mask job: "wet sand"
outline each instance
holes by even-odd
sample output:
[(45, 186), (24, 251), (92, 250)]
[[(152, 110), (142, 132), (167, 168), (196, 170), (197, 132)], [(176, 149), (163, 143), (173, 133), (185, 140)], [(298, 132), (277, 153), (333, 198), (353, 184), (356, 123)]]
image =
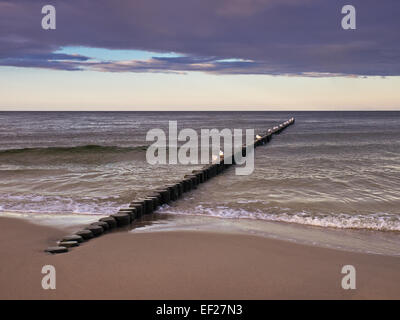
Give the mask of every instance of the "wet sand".
[[(303, 245), (251, 235), (197, 231), (177, 231), (136, 233), (120, 232), (112, 233), (88, 242), (66, 254), (52, 255), (44, 253), (44, 249), (66, 234), (65, 230), (36, 225), (19, 219), (0, 218), (0, 299), (400, 299), (400, 257), (355, 253)], [(341, 267), (348, 264), (354, 265), (357, 271), (357, 290), (342, 290), (341, 285)], [(57, 271), (57, 290), (43, 290), (41, 286), (41, 268), (47, 264), (54, 265)]]

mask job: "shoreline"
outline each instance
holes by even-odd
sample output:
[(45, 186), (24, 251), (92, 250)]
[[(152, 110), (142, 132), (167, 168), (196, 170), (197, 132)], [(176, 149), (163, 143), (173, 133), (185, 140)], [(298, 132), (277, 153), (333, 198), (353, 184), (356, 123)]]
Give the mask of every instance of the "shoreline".
[[(200, 231), (126, 232), (115, 232), (90, 241), (66, 254), (50, 255), (43, 252), (44, 248), (64, 234), (65, 230), (33, 224), (21, 219), (1, 217), (0, 250), (1, 262), (0, 279), (0, 299), (400, 299), (400, 257), (356, 253), (299, 244), (252, 235), (234, 234)], [(355, 265), (357, 272), (357, 290), (343, 290), (341, 286), (341, 267), (348, 264)], [(47, 264), (55, 265), (57, 274), (57, 290), (43, 290), (40, 285), (42, 277), (41, 268)]]
[[(224, 218), (216, 216), (191, 214), (179, 214), (158, 212), (143, 217), (123, 230), (113, 230), (112, 232), (146, 233), (176, 231), (194, 231), (211, 232), (230, 235), (251, 235), (304, 245), (357, 253), (400, 257), (399, 243), (399, 233), (391, 231), (381, 231), (365, 229), (359, 229), (324, 227), (305, 224), (244, 218)], [(40, 213), (34, 214), (13, 212), (0, 212), (0, 217), (23, 220), (36, 225), (64, 230), (65, 234), (73, 233), (107, 215), (99, 214), (78, 214), (66, 213), (62, 214)], [(54, 246), (55, 242), (48, 245)]]

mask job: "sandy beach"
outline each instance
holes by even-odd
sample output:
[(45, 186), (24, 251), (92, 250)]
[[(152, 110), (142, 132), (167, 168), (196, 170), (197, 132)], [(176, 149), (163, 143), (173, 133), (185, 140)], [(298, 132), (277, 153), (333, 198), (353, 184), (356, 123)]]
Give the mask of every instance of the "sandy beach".
[[(0, 299), (400, 299), (400, 258), (380, 255), (362, 254), (308, 246), (256, 236), (210, 232), (183, 231), (137, 233), (119, 232), (108, 234), (88, 242), (66, 254), (52, 255), (44, 253), (43, 249), (65, 234), (65, 230), (36, 225), (20, 219), (0, 218), (0, 254), (1, 258), (0, 281)], [(354, 265), (357, 271), (357, 290), (343, 290), (341, 286), (341, 267), (348, 264)], [(56, 267), (57, 290), (43, 290), (41, 286), (41, 269), (46, 263)]]
[[(215, 316), (256, 319), (272, 314), (267, 300), (367, 300), (368, 306), (351, 308), (359, 318), (359, 311), (382, 313), (383, 308), (371, 308), (370, 300), (400, 300), (400, 89), (400, 18), (400, 1), (318, 1), (302, 0), (138, 1), (22, 1), (0, 0), (0, 299), (11, 305), (13, 315), (21, 309), (12, 301), (41, 300), (102, 300), (97, 308), (104, 315), (106, 309), (113, 313), (119, 308), (106, 306), (103, 300), (132, 300), (124, 312), (146, 311), (146, 318), (189, 316), (207, 318)], [(198, 310), (177, 306), (168, 310), (165, 300), (190, 301)], [(328, 306), (324, 312), (346, 315), (344, 308)], [(304, 309), (306, 316), (323, 314), (306, 305)], [(58, 313), (71, 310), (82, 317), (79, 309), (57, 306)], [(280, 315), (301, 309), (278, 306)], [(38, 306), (39, 315), (53, 315), (46, 306)], [(229, 300), (249, 300), (241, 305), (222, 303)], [(260, 309), (243, 307), (254, 299)]]

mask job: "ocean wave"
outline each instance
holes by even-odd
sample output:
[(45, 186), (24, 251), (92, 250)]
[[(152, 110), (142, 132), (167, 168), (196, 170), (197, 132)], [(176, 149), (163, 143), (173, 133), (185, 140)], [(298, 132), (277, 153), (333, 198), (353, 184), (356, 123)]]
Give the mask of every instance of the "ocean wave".
[(114, 153), (119, 152), (142, 151), (147, 151), (148, 146), (123, 147), (117, 146), (88, 145), (87, 145), (82, 145), (78, 146), (74, 146), (52, 147), (22, 148), (8, 149), (0, 150), (0, 156), (5, 155), (22, 154), (29, 153), (52, 154), (75, 153), (94, 153), (105, 152)]
[(0, 212), (12, 212), (35, 213), (48, 213), (57, 215), (58, 214), (68, 213), (81, 214), (109, 214), (116, 213), (123, 205), (120, 200), (120, 196), (98, 197), (88, 197), (84, 196), (78, 199), (62, 196), (25, 195), (20, 195), (0, 194)]
[(165, 208), (161, 210), (164, 213), (190, 215), (203, 215), (221, 218), (234, 219), (246, 219), (261, 220), (279, 222), (293, 223), (312, 226), (345, 229), (360, 229), (380, 231), (400, 231), (400, 216), (393, 214), (386, 213), (364, 214), (366, 215), (358, 214), (354, 215), (342, 213), (317, 215), (306, 212), (286, 213), (267, 213), (260, 211), (248, 211), (244, 209), (234, 209), (222, 206), (214, 208), (205, 207), (201, 205), (197, 205), (194, 210), (183, 211), (170, 208)]

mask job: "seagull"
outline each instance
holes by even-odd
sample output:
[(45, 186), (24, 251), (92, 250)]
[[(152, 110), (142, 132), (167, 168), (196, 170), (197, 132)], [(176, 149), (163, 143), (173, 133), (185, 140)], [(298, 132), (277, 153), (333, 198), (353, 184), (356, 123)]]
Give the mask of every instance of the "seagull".
[[(212, 154), (212, 162), (217, 162), (218, 158), (218, 156), (214, 154), (213, 156)], [(219, 158), (220, 160), (224, 157), (224, 153), (221, 149), (219, 152)]]

